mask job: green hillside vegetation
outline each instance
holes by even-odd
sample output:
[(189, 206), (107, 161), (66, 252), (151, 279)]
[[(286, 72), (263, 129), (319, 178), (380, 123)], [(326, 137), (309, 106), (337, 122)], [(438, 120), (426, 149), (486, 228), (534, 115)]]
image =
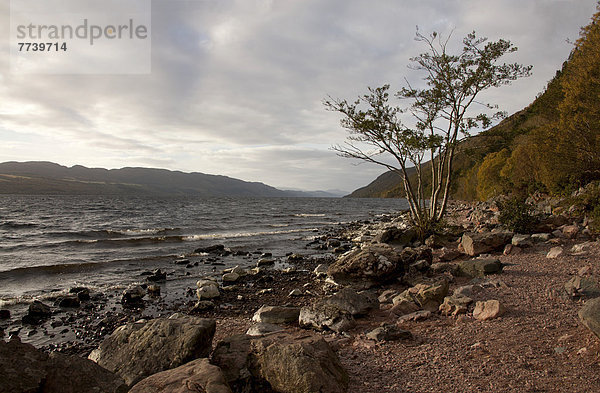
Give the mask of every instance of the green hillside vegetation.
[[(502, 194), (528, 194), (536, 191), (551, 194), (567, 194), (591, 181), (600, 180), (600, 7), (589, 25), (583, 28), (568, 61), (564, 63), (562, 68), (548, 84), (545, 90), (531, 105), (509, 117), (494, 127), (462, 141), (458, 147), (454, 165), (454, 182), (451, 195), (456, 199), (483, 200)], [(354, 197), (402, 197), (402, 191), (399, 182), (389, 187), (394, 175), (389, 173), (383, 175), (372, 183), (350, 195)]]

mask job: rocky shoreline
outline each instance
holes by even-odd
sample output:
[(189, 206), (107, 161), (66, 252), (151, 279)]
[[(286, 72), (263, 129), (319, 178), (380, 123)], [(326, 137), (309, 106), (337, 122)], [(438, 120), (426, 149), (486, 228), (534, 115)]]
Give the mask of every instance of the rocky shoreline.
[[(306, 247), (322, 250), (322, 256), (293, 254), (278, 258), (267, 253), (255, 254), (256, 266), (225, 269), (217, 277), (205, 277), (177, 297), (160, 295), (170, 278), (161, 271), (149, 272), (145, 285), (128, 288), (121, 293), (95, 294), (83, 288), (74, 288), (71, 295), (54, 299), (54, 305), (33, 303), (22, 321), (34, 332), (62, 339), (38, 352), (40, 375), (53, 375), (47, 353), (85, 360), (86, 356), (117, 375), (115, 383), (97, 391), (171, 391), (176, 386), (195, 383), (207, 391), (280, 392), (529, 391), (600, 391), (598, 357), (600, 347), (592, 332), (599, 335), (600, 305), (588, 300), (600, 296), (598, 243), (584, 221), (563, 215), (546, 215), (533, 235), (512, 234), (499, 226), (495, 205), (453, 203), (446, 231), (420, 243), (402, 213), (372, 222), (358, 222), (324, 233)], [(11, 353), (36, 351), (16, 339), (15, 317), (1, 311)], [(203, 251), (216, 260), (233, 252), (217, 245)], [(5, 364), (0, 374), (18, 373)]]

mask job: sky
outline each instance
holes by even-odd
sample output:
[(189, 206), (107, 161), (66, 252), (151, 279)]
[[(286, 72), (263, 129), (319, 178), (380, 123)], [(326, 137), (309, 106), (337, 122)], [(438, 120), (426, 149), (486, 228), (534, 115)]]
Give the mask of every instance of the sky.
[(69, 166), (78, 164), (90, 167), (119, 168), (129, 165), (225, 175), (248, 181), (259, 181), (276, 187), (315, 190), (339, 189), (350, 191), (367, 184), (384, 172), (383, 168), (338, 157), (330, 146), (343, 142), (347, 134), (339, 125), (340, 115), (325, 110), (322, 101), (328, 97), (352, 99), (365, 92), (367, 87), (389, 83), (393, 91), (401, 89), (406, 79), (416, 82), (421, 75), (408, 68), (411, 58), (427, 49), (414, 39), (417, 25), (422, 33), (436, 32), (451, 36), (450, 45), (459, 45), (462, 37), (473, 30), (491, 40), (508, 39), (520, 49), (504, 60), (533, 66), (533, 76), (486, 93), (483, 98), (511, 114), (526, 107), (539, 94), (567, 58), (582, 26), (587, 25), (596, 8), (596, 0), (187, 0), (155, 0), (151, 2), (151, 72), (139, 75), (53, 75), (10, 72), (9, 0), (0, 0), (0, 161), (50, 161)]

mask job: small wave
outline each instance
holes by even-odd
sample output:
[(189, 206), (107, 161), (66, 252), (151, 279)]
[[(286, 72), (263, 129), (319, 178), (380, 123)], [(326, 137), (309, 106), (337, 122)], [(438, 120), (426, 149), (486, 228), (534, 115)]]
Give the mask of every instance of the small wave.
[(198, 235), (186, 236), (183, 238), (187, 241), (192, 241), (208, 239), (219, 239), (238, 238), (242, 238), (258, 236), (264, 236), (284, 234), (298, 233), (307, 232), (312, 232), (318, 230), (317, 228), (302, 228), (300, 229), (281, 230), (269, 231), (246, 232), (230, 233), (212, 234)]
[(38, 227), (39, 225), (40, 224), (24, 222), (7, 221), (7, 222), (0, 223), (0, 228), (5, 229), (16, 229), (29, 228)]
[(124, 237), (129, 237), (137, 235), (167, 235), (173, 232), (177, 232), (181, 228), (151, 228), (147, 229), (112, 229), (92, 230), (70, 231), (55, 231), (44, 234), (51, 237), (80, 237), (93, 238), (108, 239)]
[(323, 217), (327, 216), (325, 214), (309, 213), (300, 213), (292, 215), (295, 217)]

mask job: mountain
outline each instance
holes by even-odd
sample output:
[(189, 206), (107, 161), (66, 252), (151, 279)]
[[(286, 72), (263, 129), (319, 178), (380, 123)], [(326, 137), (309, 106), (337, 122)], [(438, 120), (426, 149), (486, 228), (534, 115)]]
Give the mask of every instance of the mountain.
[(0, 162), (0, 194), (87, 195), (148, 195), (165, 196), (188, 195), (211, 197), (234, 196), (280, 197), (299, 196), (307, 196), (300, 193), (289, 193), (258, 182), (248, 182), (229, 177), (199, 173), (187, 173), (162, 169), (128, 167), (119, 169), (88, 168), (80, 165), (69, 167), (49, 162)]

